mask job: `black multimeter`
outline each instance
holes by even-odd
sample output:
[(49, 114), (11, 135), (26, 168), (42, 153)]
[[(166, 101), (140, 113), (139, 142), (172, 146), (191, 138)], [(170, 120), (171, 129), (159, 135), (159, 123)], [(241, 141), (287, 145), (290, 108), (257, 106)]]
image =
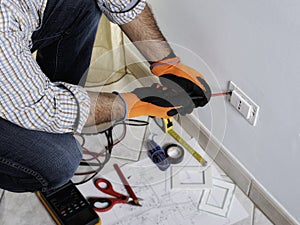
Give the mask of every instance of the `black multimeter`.
[(89, 204), (88, 202), (73, 183), (70, 181), (60, 188), (53, 191), (45, 192), (37, 192), (37, 195), (54, 220), (58, 225), (101, 225), (101, 220), (97, 214)]

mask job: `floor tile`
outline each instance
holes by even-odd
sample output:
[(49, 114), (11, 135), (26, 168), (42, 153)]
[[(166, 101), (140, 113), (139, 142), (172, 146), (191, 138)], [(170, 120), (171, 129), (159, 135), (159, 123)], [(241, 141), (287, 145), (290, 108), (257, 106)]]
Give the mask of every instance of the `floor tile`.
[(245, 219), (234, 224), (235, 225), (252, 225), (253, 221), (253, 213), (254, 205), (246, 195), (242, 192), (240, 188), (236, 187), (235, 193), (235, 197), (237, 198), (249, 215), (249, 217)]
[(3, 199), (0, 204), (0, 225), (12, 225), (16, 224), (21, 225), (54, 225), (54, 222), (45, 209), (38, 199), (35, 194), (31, 193), (14, 193), (6, 191)]
[[(236, 186), (235, 193), (235, 197), (236, 197), (247, 212), (249, 215), (249, 217), (245, 219), (234, 224), (235, 225), (252, 225), (253, 221), (253, 215), (254, 205), (250, 200), (243, 192), (238, 186)], [(224, 180), (229, 182), (233, 182), (232, 181), (220, 167), (215, 163), (213, 165), (214, 167), (218, 172), (222, 178)]]
[(269, 221), (267, 217), (257, 208), (255, 208), (254, 213), (254, 221), (253, 225), (273, 225), (273, 223)]

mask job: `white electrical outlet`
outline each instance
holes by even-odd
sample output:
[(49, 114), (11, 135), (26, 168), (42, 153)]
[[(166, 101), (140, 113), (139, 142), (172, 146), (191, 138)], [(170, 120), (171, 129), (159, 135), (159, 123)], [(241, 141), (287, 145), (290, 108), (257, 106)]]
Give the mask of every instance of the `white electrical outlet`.
[(233, 90), (230, 98), (230, 102), (234, 107), (235, 108), (247, 119), (251, 118), (250, 117), (250, 115), (252, 108), (252, 106), (247, 102), (244, 99), (236, 90)]
[(242, 91), (231, 81), (229, 82), (228, 91), (232, 92), (231, 96), (227, 97), (229, 101), (235, 109), (240, 112), (249, 123), (254, 126), (256, 125), (258, 119), (259, 107), (255, 102), (251, 99)]

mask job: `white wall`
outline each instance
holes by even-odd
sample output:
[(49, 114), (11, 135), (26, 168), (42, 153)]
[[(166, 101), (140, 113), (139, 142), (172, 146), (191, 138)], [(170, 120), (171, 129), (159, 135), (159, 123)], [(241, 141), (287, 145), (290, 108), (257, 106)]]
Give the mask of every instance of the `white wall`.
[(205, 76), (211, 84), (214, 91), (218, 90), (217, 79), (222, 89), (226, 90), (228, 81), (232, 80), (261, 107), (260, 116), (256, 127), (251, 126), (222, 98), (211, 100), (209, 107), (199, 110), (195, 113), (199, 118), (245, 166), (255, 177), (296, 219), (300, 221), (300, 83), (300, 0), (294, 0), (246, 0), (206, 0), (165, 0), (161, 1), (149, 0), (155, 15), (162, 30), (169, 41), (173, 43), (178, 55), (182, 54), (183, 61), (197, 69), (201, 70), (202, 66), (198, 57), (203, 58), (215, 74), (215, 78), (207, 71)]

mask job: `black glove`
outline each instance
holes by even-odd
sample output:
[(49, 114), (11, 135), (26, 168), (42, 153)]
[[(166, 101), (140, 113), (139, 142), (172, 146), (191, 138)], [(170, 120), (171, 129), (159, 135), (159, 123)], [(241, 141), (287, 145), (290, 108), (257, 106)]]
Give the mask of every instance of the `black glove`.
[(186, 93), (182, 92), (178, 92), (166, 87), (159, 84), (154, 84), (150, 87), (144, 87), (136, 89), (130, 93), (125, 93), (121, 94), (125, 101), (127, 105), (128, 109), (128, 118), (139, 116), (153, 116), (163, 118), (169, 118), (179, 113), (182, 115), (189, 113), (191, 113), (194, 107), (194, 104)]
[(210, 99), (211, 95), (211, 91), (209, 86), (200, 73), (193, 69), (181, 63), (179, 57), (173, 57), (175, 58), (170, 58), (157, 62), (151, 64), (151, 70), (154, 75), (159, 76), (160, 80), (163, 85), (173, 89), (177, 90), (181, 88), (190, 96), (194, 103), (196, 107), (202, 107), (208, 103)]

